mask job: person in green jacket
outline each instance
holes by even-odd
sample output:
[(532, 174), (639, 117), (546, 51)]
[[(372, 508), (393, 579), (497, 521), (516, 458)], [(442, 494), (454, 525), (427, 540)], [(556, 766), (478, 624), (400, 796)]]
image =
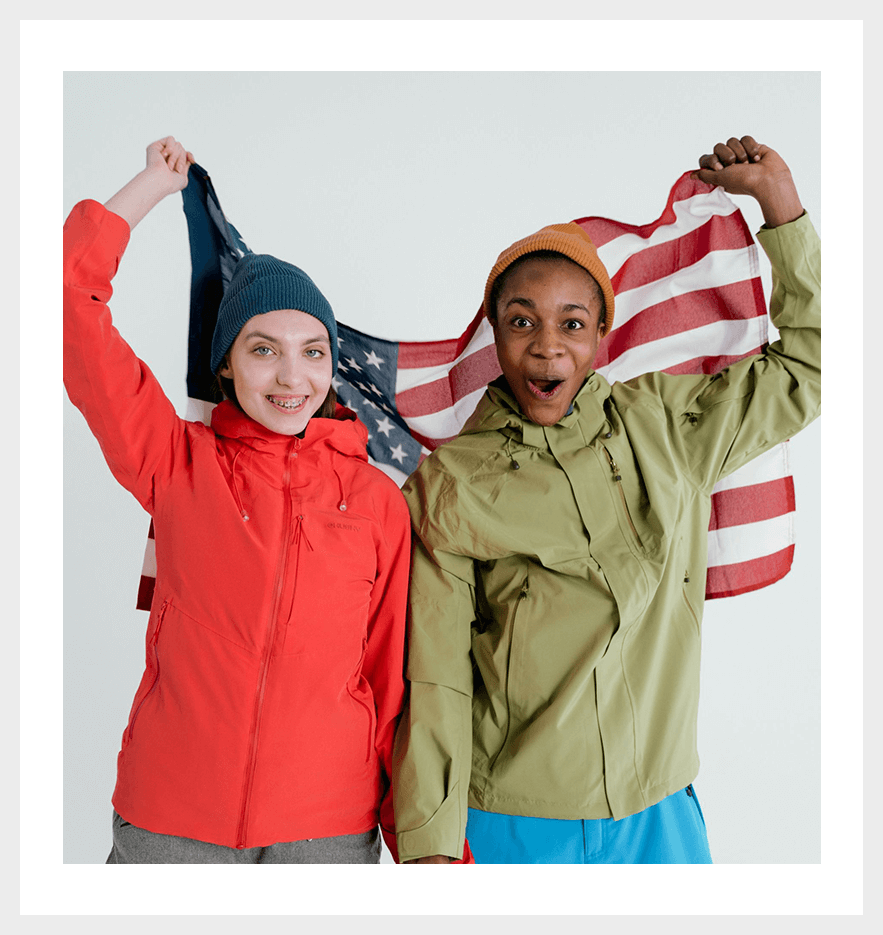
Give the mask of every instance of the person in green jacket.
[(459, 436), (430, 455), (404, 486), (414, 530), (408, 670), (410, 694), (396, 737), (394, 788), (398, 850), (401, 862), (579, 863), (710, 863), (705, 824), (692, 787), (699, 763), (696, 747), (700, 643), (711, 492), (717, 481), (812, 422), (820, 409), (820, 299), (818, 238), (800, 202), (790, 171), (778, 153), (747, 136), (718, 144), (700, 159), (695, 178), (757, 199), (766, 222), (757, 237), (771, 260), (774, 282), (769, 311), (781, 337), (764, 351), (712, 375), (647, 374), (612, 386), (591, 367), (601, 339), (613, 323), (614, 297), (608, 276), (589, 237), (576, 224), (552, 225), (504, 250), (488, 278), (484, 307), (492, 324), (502, 376), (491, 384)]

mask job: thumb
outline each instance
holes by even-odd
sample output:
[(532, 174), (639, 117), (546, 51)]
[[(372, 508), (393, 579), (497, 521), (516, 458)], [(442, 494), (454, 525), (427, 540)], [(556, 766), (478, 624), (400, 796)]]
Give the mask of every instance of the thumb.
[(705, 183), (713, 185), (717, 185), (721, 184), (718, 171), (707, 169), (698, 169), (691, 173), (690, 178), (694, 180), (698, 180)]

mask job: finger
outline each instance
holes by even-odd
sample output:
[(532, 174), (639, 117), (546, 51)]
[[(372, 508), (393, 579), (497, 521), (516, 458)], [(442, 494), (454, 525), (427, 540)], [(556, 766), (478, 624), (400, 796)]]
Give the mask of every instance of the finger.
[(722, 164), (716, 155), (712, 154), (705, 154), (699, 158), (699, 166), (703, 169), (710, 169), (715, 170), (723, 168)]
[(743, 136), (741, 139), (741, 143), (750, 161), (759, 161), (761, 157), (761, 145), (755, 141), (754, 137), (748, 136)]
[(707, 169), (699, 169), (690, 174), (692, 179), (701, 181), (711, 185), (716, 185), (720, 184), (720, 180), (715, 170)]
[(742, 163), (748, 162), (749, 158), (740, 140), (732, 136), (727, 142), (727, 146), (734, 154), (737, 162)]
[(724, 165), (721, 161), (720, 154), (718, 151), (718, 146), (724, 151), (726, 148), (723, 143), (719, 143), (714, 148), (714, 152), (709, 156), (707, 157), (708, 161), (706, 165), (706, 169), (723, 169)]
[(723, 167), (726, 167), (732, 165), (736, 162), (736, 156), (732, 149), (727, 144), (719, 143), (714, 146), (714, 153), (718, 158)]

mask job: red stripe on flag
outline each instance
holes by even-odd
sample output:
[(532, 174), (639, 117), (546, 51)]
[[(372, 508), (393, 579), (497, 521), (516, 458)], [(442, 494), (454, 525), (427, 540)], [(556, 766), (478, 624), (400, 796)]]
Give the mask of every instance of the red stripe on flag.
[[(409, 427), (409, 432), (414, 439), (431, 451), (443, 444), (456, 438), (457, 436), (436, 439), (425, 436), (415, 431)], [(421, 464), (425, 455), (421, 455)]]
[(793, 562), (794, 546), (790, 545), (785, 548), (770, 555), (734, 564), (713, 566), (708, 568), (706, 583), (706, 599), (722, 598), (736, 595), (768, 586), (783, 578), (789, 571)]
[[(674, 209), (674, 204), (697, 195), (707, 194), (713, 191), (714, 186), (690, 178), (691, 169), (680, 177), (671, 190), (663, 213), (655, 221), (642, 225), (633, 225), (619, 222), (604, 218), (588, 217), (576, 220), (589, 234), (595, 245), (599, 247), (624, 234), (634, 234), (645, 239), (649, 238), (656, 229), (660, 227), (675, 224), (677, 218)], [(745, 232), (746, 243), (751, 241), (750, 231), (740, 212), (734, 210), (728, 217), (738, 217)]]
[(751, 308), (759, 293), (762, 300), (762, 287), (755, 281), (742, 281), (724, 286), (700, 290), (674, 297), (645, 309), (614, 330), (602, 341), (594, 365), (596, 369), (605, 365), (645, 343), (688, 332), (696, 328), (726, 320), (744, 320), (765, 315), (765, 310), (755, 304), (755, 316), (745, 314), (746, 308)]
[(417, 342), (403, 342), (399, 344), (397, 369), (409, 369), (438, 366), (447, 364), (456, 359), (465, 349), (473, 337), (483, 317), (483, 313), (480, 309), (467, 329), (459, 338), (439, 341)]
[(714, 493), (711, 499), (711, 514), (709, 526), (711, 530), (763, 521), (795, 511), (795, 500), (793, 478), (789, 476), (757, 484), (732, 488)]
[(489, 345), (478, 350), (452, 367), (447, 376), (404, 391), (396, 395), (396, 407), (400, 415), (405, 418), (428, 415), (449, 408), (460, 399), (474, 391), (483, 388), (500, 373), (495, 346)]
[[(676, 239), (643, 248), (640, 252), (629, 257), (611, 280), (615, 294), (619, 294), (669, 276), (690, 266), (710, 253), (719, 251), (740, 250), (749, 245), (751, 241), (734, 215), (723, 216), (713, 215), (706, 223)], [(761, 306), (760, 314), (766, 312)]]

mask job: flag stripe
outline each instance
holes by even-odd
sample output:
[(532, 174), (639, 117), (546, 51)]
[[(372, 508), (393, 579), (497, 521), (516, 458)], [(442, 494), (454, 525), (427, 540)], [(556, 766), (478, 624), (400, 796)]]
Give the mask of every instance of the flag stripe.
[(784, 477), (789, 475), (788, 445), (779, 445), (746, 463), (736, 472), (718, 481), (714, 489), (715, 493), (750, 485), (761, 484)]
[(783, 513), (754, 523), (709, 530), (709, 565), (727, 565), (750, 561), (760, 554), (772, 554), (782, 542), (791, 543), (793, 528), (793, 513)]
[(396, 393), (398, 397), (410, 390), (447, 377), (449, 369), (459, 365), (474, 354), (494, 345), (493, 328), (480, 309), (470, 325), (472, 336), (464, 348), (444, 362), (423, 366), (405, 366), (401, 361), (409, 356), (401, 351), (399, 355), (399, 366), (396, 376)]
[(724, 598), (760, 589), (775, 583), (785, 576), (790, 569), (793, 561), (794, 545), (792, 544), (771, 554), (765, 555), (735, 564), (709, 566), (706, 581), (706, 597)]
[[(638, 262), (628, 262), (632, 257), (625, 259), (611, 278), (616, 295), (641, 287), (664, 277), (683, 266), (685, 256), (702, 257), (718, 257), (737, 252), (745, 247), (745, 239), (742, 231), (731, 223), (731, 217), (712, 216), (698, 228), (681, 233), (676, 239), (668, 239), (661, 243), (646, 245), (641, 252)], [(627, 243), (620, 243), (627, 238), (619, 238), (609, 244), (606, 252), (618, 259)]]
[(425, 415), (451, 406), (458, 400), (479, 390), (483, 390), (492, 379), (500, 374), (495, 347), (491, 344), (478, 350), (452, 367), (447, 376), (405, 391), (396, 395), (396, 406), (399, 412), (405, 419)]
[(658, 219), (643, 225), (635, 225), (598, 217), (588, 217), (579, 219), (575, 222), (586, 228), (596, 246), (609, 274), (616, 274), (620, 265), (608, 257), (608, 244), (625, 236), (631, 238), (627, 257), (639, 253), (645, 246), (677, 238), (703, 224), (713, 216), (734, 217), (744, 232), (743, 241), (750, 241), (750, 235), (736, 206), (721, 188), (713, 189), (689, 179), (689, 173), (685, 173), (677, 181), (669, 194), (665, 209)]
[[(715, 288), (700, 289), (685, 297), (674, 297), (659, 304), (648, 306), (611, 332), (599, 348), (599, 358), (603, 354), (603, 362), (609, 362), (646, 343), (675, 335), (683, 335), (689, 339), (695, 329), (724, 321), (756, 321), (752, 318), (747, 319), (739, 310), (754, 301), (755, 284), (751, 282), (740, 281)], [(764, 335), (766, 331), (761, 321), (754, 329), (758, 335)]]
[[(672, 298), (687, 297), (691, 301), (696, 301), (696, 294), (711, 288), (717, 289), (746, 280), (749, 267), (754, 266), (754, 246), (738, 250), (732, 250), (710, 254), (691, 264), (667, 272), (661, 277), (616, 296), (615, 328), (619, 328), (631, 320), (633, 316), (646, 309), (658, 306)], [(735, 317), (750, 318), (765, 315), (763, 308), (758, 309), (753, 303), (748, 306), (735, 306)]]
[(713, 493), (711, 500), (711, 515), (709, 528), (714, 530), (755, 523), (773, 518), (781, 513), (783, 501), (789, 508), (787, 512), (793, 512), (795, 508), (793, 477), (787, 476), (759, 484), (740, 486), (738, 499), (731, 496), (728, 491)]
[(428, 342), (403, 342), (399, 344), (399, 354), (398, 365), (400, 369), (408, 370), (416, 368), (422, 368), (443, 366), (458, 359), (464, 352), (472, 340), (478, 327), (484, 316), (479, 312), (472, 321), (460, 338), (442, 341)]

